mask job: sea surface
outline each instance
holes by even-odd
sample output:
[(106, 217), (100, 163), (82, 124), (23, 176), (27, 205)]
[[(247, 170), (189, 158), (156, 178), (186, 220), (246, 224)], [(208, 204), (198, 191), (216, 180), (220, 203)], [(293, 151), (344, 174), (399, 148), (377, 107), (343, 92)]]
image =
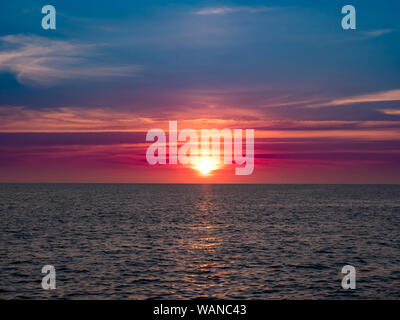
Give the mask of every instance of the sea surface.
[[(400, 299), (400, 185), (205, 185), (99, 184), (0, 184), (0, 299), (190, 299), (203, 298), (250, 299)], [(356, 290), (345, 290), (341, 287), (342, 267), (349, 264), (356, 268)], [(56, 290), (46, 290), (41, 287), (42, 276), (41, 270), (44, 265), (53, 265), (56, 270)]]

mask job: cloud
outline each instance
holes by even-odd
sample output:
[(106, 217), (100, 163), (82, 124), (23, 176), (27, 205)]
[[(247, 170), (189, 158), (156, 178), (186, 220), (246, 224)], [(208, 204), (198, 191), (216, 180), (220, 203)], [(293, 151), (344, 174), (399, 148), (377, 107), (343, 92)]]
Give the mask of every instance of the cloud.
[(379, 111), (387, 115), (396, 115), (400, 116), (400, 108), (399, 110), (395, 109), (379, 109)]
[(104, 131), (139, 131), (143, 126), (152, 124), (152, 119), (144, 117), (136, 113), (131, 112), (117, 111), (112, 108), (96, 108), (92, 109), (72, 107), (45, 108), (38, 110), (30, 109), (23, 106), (0, 106), (0, 132), (81, 132)]
[(311, 107), (316, 107), (335, 106), (339, 106), (358, 103), (378, 102), (391, 101), (400, 101), (400, 89), (394, 89), (396, 90), (391, 90), (372, 93), (368, 94), (353, 96), (341, 99), (336, 99), (325, 103), (314, 105), (309, 106)]
[(257, 13), (264, 12), (272, 10), (272, 8), (271, 7), (261, 6), (251, 7), (253, 6), (239, 6), (235, 7), (210, 7), (199, 10), (195, 12), (195, 14), (200, 15), (220, 15), (234, 13), (240, 12), (253, 13)]
[(145, 132), (152, 128), (161, 128), (168, 131), (168, 120), (178, 120), (180, 129), (189, 128), (196, 130), (207, 128), (252, 128), (256, 129), (257, 134), (269, 138), (277, 137), (282, 138), (307, 136), (305, 137), (324, 137), (345, 136), (359, 138), (369, 134), (371, 138), (383, 133), (398, 140), (400, 125), (398, 121), (324, 121), (282, 120), (272, 120), (269, 115), (254, 111), (242, 110), (226, 107), (217, 109), (205, 108), (204, 112), (197, 112), (193, 109), (179, 110), (160, 110), (156, 113), (144, 111), (120, 110), (113, 107), (94, 108), (76, 107), (62, 107), (42, 108), (38, 110), (22, 106), (0, 106), (0, 132), (113, 132)]
[(369, 37), (378, 37), (385, 34), (391, 33), (395, 30), (391, 29), (377, 29), (379, 30), (375, 30), (364, 32), (365, 35)]
[(111, 77), (134, 76), (141, 67), (136, 65), (126, 66), (112, 66), (104, 65), (96, 67), (90, 59), (94, 55), (95, 45), (91, 44), (74, 43), (66, 41), (48, 39), (36, 36), (18, 35), (9, 35), (0, 37), (4, 49), (0, 51), (0, 71), (12, 72), (20, 83), (34, 83), (42, 85), (51, 85), (62, 80), (71, 79), (77, 79), (99, 77)]

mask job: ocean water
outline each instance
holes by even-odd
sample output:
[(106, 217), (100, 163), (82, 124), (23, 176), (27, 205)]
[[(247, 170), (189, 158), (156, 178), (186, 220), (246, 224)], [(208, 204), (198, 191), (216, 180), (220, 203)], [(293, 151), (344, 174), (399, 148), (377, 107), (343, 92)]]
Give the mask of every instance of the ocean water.
[[(37, 299), (184, 299), (207, 298), (240, 299), (400, 299), (400, 186), (391, 185), (168, 185), (102, 184), (0, 184), (0, 299)], [(341, 286), (341, 268), (348, 263), (356, 268), (357, 284), (356, 290), (344, 290)], [(57, 289), (45, 291), (41, 287), (43, 265), (55, 265)]]

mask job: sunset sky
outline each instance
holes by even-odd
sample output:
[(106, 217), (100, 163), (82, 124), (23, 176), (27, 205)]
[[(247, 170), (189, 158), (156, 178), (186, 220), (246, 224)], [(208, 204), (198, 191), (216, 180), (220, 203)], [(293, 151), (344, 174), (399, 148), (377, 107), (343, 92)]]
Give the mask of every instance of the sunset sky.
[[(247, 183), (400, 183), (400, 1), (265, 1), (33, 1), (0, 1), (0, 182)], [(149, 165), (146, 161), (146, 131), (155, 128), (167, 129), (169, 120), (178, 120), (178, 129), (245, 128), (255, 129), (255, 170), (251, 176), (238, 176), (234, 174), (235, 165), (226, 165), (205, 175), (187, 166), (177, 165)], [(341, 26), (341, 8), (348, 3), (354, 5), (357, 11), (357, 30), (343, 30)], [(47, 4), (55, 5), (57, 13), (57, 30), (44, 30), (41, 26), (41, 7)]]

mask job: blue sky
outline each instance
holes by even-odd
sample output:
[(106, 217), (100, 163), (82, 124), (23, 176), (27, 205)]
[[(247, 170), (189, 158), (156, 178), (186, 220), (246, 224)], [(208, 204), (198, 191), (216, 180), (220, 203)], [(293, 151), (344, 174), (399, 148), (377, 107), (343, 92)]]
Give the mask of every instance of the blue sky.
[[(16, 78), (16, 73), (0, 66), (0, 85), (8, 91), (1, 90), (0, 101), (6, 104), (21, 103), (35, 107), (47, 105), (42, 98), (45, 93), (48, 103), (54, 104), (52, 96), (43, 86), (50, 87), (57, 97), (65, 95), (66, 102), (79, 104), (82, 98), (82, 90), (92, 93), (100, 87), (106, 90), (132, 91), (158, 87), (160, 91), (191, 89), (263, 87), (262, 92), (272, 91), (278, 95), (288, 91), (295, 95), (310, 95), (344, 96), (385, 90), (396, 89), (400, 81), (399, 19), (400, 5), (395, 1), (352, 1), (357, 10), (357, 30), (344, 31), (340, 27), (342, 1), (172, 1), (129, 1), (90, 1), (78, 2), (52, 1), (57, 11), (57, 31), (42, 30), (40, 24), (42, 15), (40, 9), (46, 1), (2, 1), (1, 6), (1, 36), (13, 35), (21, 37), (13, 47), (22, 46), (30, 41), (45, 46), (51, 41), (58, 41), (75, 46), (74, 53), (65, 57), (80, 60), (75, 68), (87, 69), (88, 74), (95, 68), (104, 68), (110, 71), (98, 76), (84, 76), (84, 69), (79, 77), (69, 76), (59, 80), (57, 76), (42, 84), (40, 79)], [(63, 53), (56, 50), (48, 54), (59, 55)], [(3, 39), (2, 47), (8, 47)], [(120, 103), (125, 104), (122, 97)]]

